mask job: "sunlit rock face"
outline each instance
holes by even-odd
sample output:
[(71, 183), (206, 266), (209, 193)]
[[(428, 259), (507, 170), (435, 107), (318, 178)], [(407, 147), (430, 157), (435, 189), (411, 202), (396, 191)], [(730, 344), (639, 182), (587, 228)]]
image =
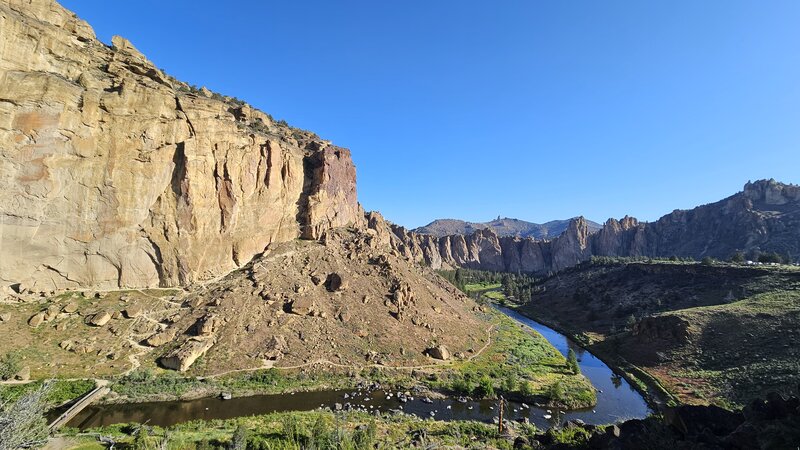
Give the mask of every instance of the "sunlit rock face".
[(203, 90), (195, 90), (161, 72), (127, 40), (115, 36), (110, 47), (97, 40), (91, 27), (55, 2), (47, 0), (5, 0), (0, 3), (0, 284), (39, 292), (65, 288), (101, 288), (179, 286), (217, 277), (249, 261), (272, 243), (301, 237), (316, 239), (328, 228), (363, 222), (363, 214), (357, 202), (354, 167), (348, 150), (334, 146), (311, 133), (274, 122), (271, 117), (238, 101)]

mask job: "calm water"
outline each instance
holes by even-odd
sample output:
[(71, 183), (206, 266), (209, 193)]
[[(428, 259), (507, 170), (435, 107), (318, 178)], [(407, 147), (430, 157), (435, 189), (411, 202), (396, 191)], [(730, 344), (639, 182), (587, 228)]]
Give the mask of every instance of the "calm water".
[[(118, 423), (135, 422), (164, 426), (197, 419), (222, 419), (284, 411), (293, 411), (340, 407), (385, 412), (397, 410), (423, 417), (433, 417), (439, 420), (468, 420), (491, 421), (497, 414), (496, 401), (469, 401), (463, 403), (454, 398), (426, 400), (413, 392), (407, 402), (400, 402), (396, 392), (361, 390), (343, 390), (339, 391), (301, 392), (290, 394), (264, 395), (223, 400), (216, 398), (206, 398), (197, 400), (90, 406), (67, 425), (82, 429)], [(571, 347), (576, 352), (582, 373), (587, 376), (598, 390), (598, 404), (593, 408), (569, 411), (548, 410), (509, 401), (505, 417), (511, 420), (527, 418), (541, 428), (552, 426), (560, 420), (579, 419), (592, 424), (604, 424), (645, 417), (650, 411), (642, 396), (623, 379), (616, 376), (604, 363), (569, 340), (564, 335), (506, 308), (497, 308), (510, 317), (542, 334), (557, 349), (565, 356)], [(544, 415), (552, 415), (549, 420)]]

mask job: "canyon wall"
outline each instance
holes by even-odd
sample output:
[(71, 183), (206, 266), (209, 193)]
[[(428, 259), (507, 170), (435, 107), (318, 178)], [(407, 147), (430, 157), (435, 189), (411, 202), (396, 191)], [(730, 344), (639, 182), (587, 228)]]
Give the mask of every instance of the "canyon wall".
[(393, 248), (408, 258), (424, 262), (435, 268), (461, 267), (495, 271), (538, 273), (554, 272), (573, 266), (594, 256), (653, 257), (682, 257), (727, 259), (739, 250), (752, 255), (762, 252), (776, 252), (796, 260), (800, 259), (800, 186), (780, 183), (773, 180), (762, 180), (746, 184), (743, 191), (721, 201), (688, 210), (676, 210), (654, 222), (644, 223), (628, 216), (620, 220), (610, 219), (596, 233), (583, 217), (573, 219), (561, 235), (551, 240), (536, 240), (531, 238), (499, 237), (490, 229), (482, 229), (466, 235), (459, 234), (441, 237), (415, 233), (398, 226), (391, 226)]
[(90, 26), (52, 0), (1, 0), (0, 5), (0, 285), (40, 292), (74, 287), (103, 289), (182, 286), (221, 276), (264, 251), (270, 243), (300, 238), (317, 239), (327, 228), (363, 222), (363, 213), (357, 202), (354, 167), (348, 150), (334, 146), (313, 134), (273, 121), (271, 117), (235, 99), (193, 88), (166, 75), (125, 39), (114, 36), (111, 47), (97, 40)]

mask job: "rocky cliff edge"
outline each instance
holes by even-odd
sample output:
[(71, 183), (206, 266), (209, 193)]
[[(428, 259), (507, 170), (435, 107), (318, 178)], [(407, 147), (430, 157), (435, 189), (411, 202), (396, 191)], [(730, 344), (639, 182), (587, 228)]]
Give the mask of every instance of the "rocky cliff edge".
[(114, 36), (111, 47), (97, 40), (90, 26), (52, 0), (1, 0), (0, 5), (0, 286), (32, 291), (49, 291), (67, 288), (103, 289), (182, 286), (217, 277), (248, 262), (272, 243), (301, 237), (316, 239), (328, 228), (361, 222), (364, 218), (356, 197), (355, 170), (348, 150), (334, 146), (311, 133), (290, 127), (237, 100), (185, 85), (161, 71), (124, 38)]

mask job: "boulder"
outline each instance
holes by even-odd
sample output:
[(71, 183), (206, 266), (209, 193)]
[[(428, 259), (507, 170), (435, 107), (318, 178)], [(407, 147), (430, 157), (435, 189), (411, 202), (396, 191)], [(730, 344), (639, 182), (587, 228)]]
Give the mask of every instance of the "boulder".
[(45, 310), (44, 319), (45, 322), (49, 322), (55, 319), (60, 311), (59, 307), (55, 305), (51, 305)]
[(328, 291), (332, 292), (336, 292), (347, 288), (347, 284), (341, 275), (337, 273), (332, 273), (328, 275), (325, 285)]
[(288, 345), (284, 336), (280, 335), (276, 335), (271, 337), (264, 346), (263, 357), (270, 360), (277, 360), (281, 358), (288, 350)]
[(452, 357), (447, 347), (443, 345), (438, 346), (427, 349), (427, 354), (435, 359), (444, 360), (448, 360)]
[(199, 319), (196, 325), (197, 334), (201, 336), (207, 336), (215, 333), (221, 327), (222, 323), (222, 319), (215, 315), (211, 314), (203, 317), (204, 318)]
[(26, 366), (14, 375), (14, 379), (20, 381), (28, 381), (30, 378), (31, 372), (30, 367)]
[(726, 435), (732, 432), (745, 421), (744, 416), (741, 412), (732, 412), (713, 405), (702, 406), (694, 405), (682, 405), (675, 408), (671, 408), (664, 411), (664, 418), (665, 422), (684, 435), (697, 435), (707, 428), (714, 434), (718, 436)]
[(37, 327), (44, 322), (45, 314), (44, 310), (32, 316), (28, 321), (29, 326), (33, 327)]
[(187, 341), (182, 345), (159, 359), (160, 364), (166, 368), (177, 370), (182, 372), (187, 370), (197, 359), (208, 351), (214, 344), (214, 339), (204, 339), (194, 338)]
[(74, 343), (69, 350), (77, 354), (83, 354), (94, 353), (95, 349), (94, 345), (90, 343)]
[(101, 312), (97, 313), (89, 319), (89, 324), (96, 327), (101, 327), (107, 324), (112, 318), (112, 314), (106, 311)]
[(64, 306), (62, 310), (63, 312), (68, 314), (72, 314), (78, 311), (79, 305), (75, 302), (71, 302)]
[(134, 304), (129, 306), (124, 310), (124, 314), (128, 319), (132, 319), (141, 316), (144, 312), (144, 307), (138, 304)]
[(145, 342), (149, 346), (154, 347), (158, 347), (167, 343), (173, 340), (173, 335), (168, 332), (163, 332), (161, 333), (157, 333), (149, 337)]
[(11, 314), (9, 313), (2, 313), (4, 314), (0, 314), (0, 322), (9, 322), (11, 319)]
[(315, 305), (313, 299), (307, 297), (304, 297), (293, 300), (291, 304), (291, 311), (293, 314), (304, 315), (308, 315), (312, 313), (315, 309)]

